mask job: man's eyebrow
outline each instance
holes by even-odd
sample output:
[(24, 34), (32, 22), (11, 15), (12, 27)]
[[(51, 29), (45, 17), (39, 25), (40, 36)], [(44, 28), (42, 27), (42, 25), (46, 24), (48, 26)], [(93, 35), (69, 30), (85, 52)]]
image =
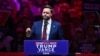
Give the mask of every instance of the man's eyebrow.
[(50, 13), (48, 12), (43, 12), (46, 13)]

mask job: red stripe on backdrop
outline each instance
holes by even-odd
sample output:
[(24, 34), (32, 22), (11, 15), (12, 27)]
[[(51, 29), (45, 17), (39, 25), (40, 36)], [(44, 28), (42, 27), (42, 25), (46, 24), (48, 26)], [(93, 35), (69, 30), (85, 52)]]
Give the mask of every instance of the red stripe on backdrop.
[(27, 55), (22, 52), (0, 52), (0, 56), (29, 56)]
[(87, 53), (82, 53), (80, 54), (75, 54), (75, 56), (100, 56), (100, 52), (99, 54)]
[[(22, 52), (0, 52), (0, 56), (29, 56), (27, 55)], [(80, 54), (75, 54), (75, 56), (100, 56), (100, 52), (99, 54), (87, 53), (82, 53)]]

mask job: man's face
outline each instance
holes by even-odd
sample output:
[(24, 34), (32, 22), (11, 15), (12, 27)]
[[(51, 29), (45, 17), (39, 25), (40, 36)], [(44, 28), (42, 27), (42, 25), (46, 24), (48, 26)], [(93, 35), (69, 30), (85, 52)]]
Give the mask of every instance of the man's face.
[(52, 15), (51, 10), (50, 8), (44, 8), (42, 12), (42, 15), (43, 19), (48, 20), (50, 18), (51, 18)]

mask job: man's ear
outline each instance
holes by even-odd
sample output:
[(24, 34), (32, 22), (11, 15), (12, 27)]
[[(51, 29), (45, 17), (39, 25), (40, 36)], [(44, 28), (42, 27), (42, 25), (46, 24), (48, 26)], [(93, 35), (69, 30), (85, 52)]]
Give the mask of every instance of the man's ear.
[(53, 15), (53, 13), (51, 13), (51, 18)]

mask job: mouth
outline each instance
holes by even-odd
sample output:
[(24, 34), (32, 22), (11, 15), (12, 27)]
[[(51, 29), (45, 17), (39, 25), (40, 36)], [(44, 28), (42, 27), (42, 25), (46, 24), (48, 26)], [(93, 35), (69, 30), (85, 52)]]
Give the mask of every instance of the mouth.
[(43, 16), (44, 19), (49, 18), (47, 16)]

